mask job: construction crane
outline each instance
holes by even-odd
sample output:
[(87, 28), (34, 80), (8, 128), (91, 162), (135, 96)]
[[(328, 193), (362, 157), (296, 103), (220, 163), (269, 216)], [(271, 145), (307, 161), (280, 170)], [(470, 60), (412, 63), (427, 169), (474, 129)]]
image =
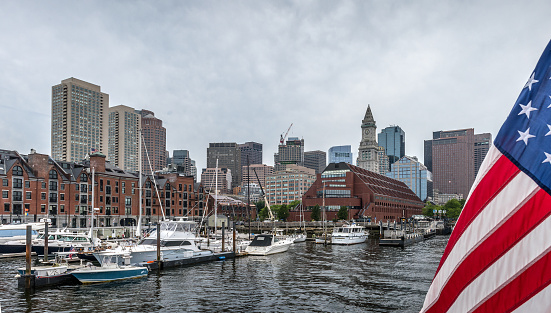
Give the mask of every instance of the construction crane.
[(280, 145), (283, 145), (286, 138), (290, 130), (293, 125), (293, 123), (291, 123), (291, 124), (284, 135), (282, 133), (280, 136)]

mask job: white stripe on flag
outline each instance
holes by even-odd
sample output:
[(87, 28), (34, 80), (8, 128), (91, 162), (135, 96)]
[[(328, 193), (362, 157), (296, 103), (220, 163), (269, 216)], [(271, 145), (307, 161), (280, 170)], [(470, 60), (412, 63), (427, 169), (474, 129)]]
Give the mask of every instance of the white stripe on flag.
[(501, 289), (503, 285), (515, 277), (529, 265), (547, 253), (551, 243), (551, 217), (549, 217), (529, 233), (511, 249), (479, 276), (469, 285), (463, 290), (450, 308), (448, 312), (468, 312), (476, 307), (485, 299)]
[(514, 312), (548, 312), (551, 307), (551, 284), (517, 308)]
[(513, 178), (509, 184), (503, 188), (501, 192), (490, 202), (465, 230), (463, 234), (457, 241), (437, 275), (435, 277), (430, 287), (425, 300), (423, 312), (436, 300), (449, 278), (462, 261), (481, 242), (487, 237), (492, 234), (495, 228), (502, 223), (506, 217), (513, 213), (535, 193), (539, 188), (537, 184), (529, 177), (521, 172)]
[(492, 145), (489, 150), (487, 154), (484, 158), (483, 162), (480, 167), (479, 171), (467, 197), (466, 201), (467, 203), (471, 195), (480, 182), (483, 178), (493, 166), (503, 155), (496, 147)]

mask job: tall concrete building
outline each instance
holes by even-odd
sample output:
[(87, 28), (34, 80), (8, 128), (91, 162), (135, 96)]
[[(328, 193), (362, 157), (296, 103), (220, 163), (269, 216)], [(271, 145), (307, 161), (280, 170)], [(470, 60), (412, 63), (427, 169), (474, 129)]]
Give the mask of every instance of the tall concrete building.
[(379, 169), (378, 146), (376, 139), (376, 123), (373, 117), (369, 104), (364, 117), (361, 124), (362, 138), (359, 147), (357, 162), (357, 166), (363, 169), (374, 172), (379, 173)]
[(389, 156), (386, 155), (385, 148), (380, 146), (377, 147), (378, 155), (379, 171), (378, 173), (384, 176), (388, 172), (390, 171), (389, 160)]
[(426, 201), (428, 197), (432, 197), (432, 189), (433, 187), (432, 174), (423, 164), (418, 161), (417, 157), (404, 156), (391, 165), (391, 171), (387, 172), (386, 176), (402, 182), (406, 184), (422, 201)]
[(266, 185), (264, 189), (266, 193), (266, 196), (270, 205), (275, 205), (288, 204), (293, 201), (297, 200), (301, 201), (304, 194), (310, 187), (316, 179), (315, 170), (293, 164), (288, 164), (284, 170), (278, 171), (266, 178)]
[(141, 123), (144, 140), (144, 144), (142, 146), (142, 172), (148, 175), (151, 175), (150, 164), (151, 162), (151, 168), (153, 172), (162, 170), (167, 166), (166, 147), (166, 130), (162, 125), (162, 121), (154, 116), (154, 112), (147, 110), (142, 110), (137, 112), (141, 115)]
[(238, 145), (234, 142), (230, 143), (209, 143), (209, 146), (207, 150), (207, 168), (216, 168), (216, 161), (218, 158), (218, 168), (226, 168), (231, 170), (232, 180), (232, 187), (237, 187), (241, 184), (242, 180), (241, 175), (241, 151)]
[(100, 86), (96, 85), (74, 78), (63, 79), (60, 84), (52, 86), (52, 108), (51, 131), (51, 155), (54, 160), (73, 162), (82, 160), (94, 150), (106, 154), (108, 149), (108, 123), (107, 116), (109, 104), (109, 95), (102, 92)]
[(195, 161), (190, 158), (189, 150), (173, 150), (173, 154), (171, 158), (168, 158), (168, 163), (169, 161), (168, 168), (169, 172), (176, 172), (185, 176), (193, 176), (195, 182), (197, 173), (195, 166)]
[(201, 176), (201, 185), (208, 190), (211, 194), (215, 194), (216, 191), (219, 194), (231, 194), (232, 188), (232, 177), (231, 170), (226, 168), (221, 168), (209, 168), (203, 169)]
[(280, 144), (278, 147), (278, 153), (274, 153), (274, 170), (278, 171), (286, 169), (286, 165), (292, 164), (300, 166), (304, 166), (304, 139), (300, 139), (297, 137), (289, 137), (285, 144)]
[(263, 146), (261, 143), (253, 142), (246, 142), (246, 143), (238, 145), (241, 152), (241, 166), (247, 166), (247, 160), (249, 160), (249, 164), (263, 164), (262, 156)]
[(388, 157), (389, 162), (389, 166), (386, 172), (390, 171), (390, 165), (391, 165), (405, 155), (405, 132), (398, 126), (390, 126), (383, 129), (378, 135), (378, 145), (385, 149), (385, 153)]
[(308, 168), (314, 169), (316, 174), (319, 173), (323, 172), (323, 171), (327, 165), (326, 158), (326, 153), (323, 151), (318, 150), (314, 151), (308, 151), (304, 153), (304, 166)]
[(351, 145), (345, 145), (343, 146), (335, 146), (330, 148), (328, 152), (328, 155), (329, 163), (337, 163), (344, 162), (349, 164), (353, 164), (353, 154), (351, 151)]
[(139, 133), (141, 126), (141, 115), (133, 108), (123, 105), (108, 108), (109, 113), (108, 122), (109, 120), (108, 137), (108, 148), (107, 159), (116, 166), (127, 171), (135, 172), (138, 171), (139, 161)]
[(432, 172), (434, 184), (434, 190), (444, 194), (458, 194), (466, 198), (474, 181), (477, 172), (488, 150), (491, 143), (491, 134), (487, 133), (479, 134), (474, 134), (474, 128), (433, 132), (433, 140), (425, 140), (424, 145), (425, 154), (424, 159), (428, 170)]
[(258, 184), (260, 180), (260, 183), (263, 188), (266, 186), (266, 177), (272, 175), (274, 171), (274, 167), (263, 164), (253, 164), (248, 167), (243, 165), (242, 169), (242, 174), (243, 180), (242, 185), (245, 186), (249, 183), (251, 184), (253, 183)]

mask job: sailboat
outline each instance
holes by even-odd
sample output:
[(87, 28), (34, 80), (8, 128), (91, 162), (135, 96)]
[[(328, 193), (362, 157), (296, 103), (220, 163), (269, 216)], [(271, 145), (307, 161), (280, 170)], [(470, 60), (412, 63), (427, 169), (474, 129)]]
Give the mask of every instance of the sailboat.
[(293, 239), (288, 237), (284, 236), (281, 230), (275, 230), (274, 216), (268, 201), (261, 184), (255, 170), (255, 174), (260, 185), (263, 199), (265, 202), (268, 209), (269, 219), (273, 226), (271, 234), (262, 234), (256, 235), (252, 241), (244, 251), (250, 255), (263, 255), (263, 256), (277, 253), (286, 252), (293, 243)]
[(293, 236), (294, 242), (294, 243), (305, 242), (307, 237), (305, 225), (304, 216), (302, 205), (302, 204), (297, 205), (300, 207), (299, 222), (299, 227), (303, 229), (304, 232), (302, 233), (297, 234)]
[(322, 212), (322, 221), (323, 233), (321, 237), (315, 239), (315, 243), (323, 244), (327, 244), (331, 243), (331, 238), (328, 238), (326, 220), (325, 196), (325, 184), (323, 184), (323, 193)]

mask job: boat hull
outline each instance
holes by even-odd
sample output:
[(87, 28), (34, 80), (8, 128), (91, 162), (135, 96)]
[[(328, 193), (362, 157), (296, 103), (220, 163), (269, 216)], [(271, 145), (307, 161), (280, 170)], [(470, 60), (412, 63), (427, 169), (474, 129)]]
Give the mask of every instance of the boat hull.
[(141, 278), (147, 276), (148, 272), (148, 269), (144, 267), (133, 267), (112, 268), (92, 267), (73, 271), (72, 275), (78, 279), (81, 283), (86, 284), (108, 282), (120, 280)]
[(257, 255), (264, 256), (279, 253), (286, 252), (290, 247), (292, 243), (291, 241), (279, 244), (278, 244), (262, 247), (252, 247), (250, 246), (246, 248), (245, 252), (246, 252), (250, 255)]
[(367, 240), (367, 235), (363, 235), (361, 236), (332, 236), (331, 243), (331, 244), (340, 245), (349, 245), (363, 243)]

